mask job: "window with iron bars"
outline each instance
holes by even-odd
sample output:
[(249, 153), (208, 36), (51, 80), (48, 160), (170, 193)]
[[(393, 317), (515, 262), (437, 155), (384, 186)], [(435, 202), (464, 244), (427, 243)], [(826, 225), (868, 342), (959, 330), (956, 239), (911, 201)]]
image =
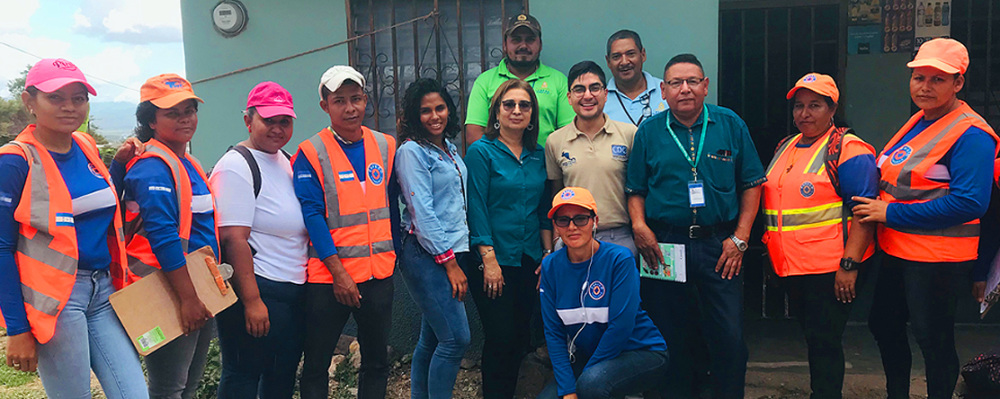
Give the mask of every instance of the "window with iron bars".
[[(423, 77), (435, 78), (442, 82), (457, 103), (460, 119), (464, 121), (468, 94), (478, 74), (498, 65), (502, 58), (502, 26), (507, 17), (527, 10), (528, 0), (456, 0), (450, 1), (428, 0), (348, 0), (349, 35), (353, 36), (368, 33), (414, 19), (414, 22), (382, 31), (353, 42), (349, 51), (351, 64), (366, 77), (367, 84), (365, 90), (369, 97), (365, 118), (365, 125), (382, 132), (395, 135), (397, 110), (406, 87), (417, 79)], [(463, 135), (459, 135), (457, 145), (464, 148)]]

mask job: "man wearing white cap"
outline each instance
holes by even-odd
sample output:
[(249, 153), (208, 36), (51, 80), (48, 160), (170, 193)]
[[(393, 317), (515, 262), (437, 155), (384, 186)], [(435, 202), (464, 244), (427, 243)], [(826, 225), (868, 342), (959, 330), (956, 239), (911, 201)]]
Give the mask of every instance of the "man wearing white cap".
[(391, 323), (393, 288), (392, 278), (396, 256), (393, 247), (389, 190), (396, 143), (394, 138), (362, 126), (367, 99), (364, 92), (365, 78), (350, 66), (333, 66), (322, 75), (319, 87), (320, 107), (329, 115), (330, 125), (300, 145), (292, 161), (294, 185), (311, 242), (307, 270), (305, 359), (300, 385), (302, 398), (328, 398), (329, 368), (340, 333), (352, 313), (357, 324), (362, 361), (359, 372), (358, 398), (384, 398), (389, 368), (386, 345)]

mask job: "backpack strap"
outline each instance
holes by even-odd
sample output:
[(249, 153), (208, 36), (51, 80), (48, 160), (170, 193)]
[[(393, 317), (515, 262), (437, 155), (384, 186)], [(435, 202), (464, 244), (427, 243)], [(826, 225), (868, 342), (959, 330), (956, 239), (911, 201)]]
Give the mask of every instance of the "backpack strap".
[[(259, 196), (262, 184), (260, 168), (257, 162), (249, 150), (244, 146), (238, 143), (237, 145), (229, 147), (229, 150), (234, 150), (240, 154), (245, 159), (251, 171), (255, 198)], [(289, 155), (285, 152), (281, 151), (287, 156)]]

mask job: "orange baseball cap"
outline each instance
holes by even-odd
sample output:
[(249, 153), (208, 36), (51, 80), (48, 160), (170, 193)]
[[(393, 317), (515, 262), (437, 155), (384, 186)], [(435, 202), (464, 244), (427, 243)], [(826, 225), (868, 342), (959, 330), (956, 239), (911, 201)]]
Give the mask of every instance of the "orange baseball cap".
[(140, 102), (149, 101), (157, 107), (163, 109), (170, 108), (185, 100), (194, 99), (200, 102), (205, 103), (200, 97), (195, 96), (191, 85), (187, 80), (175, 74), (162, 74), (148, 79), (142, 86), (140, 90)]
[(548, 218), (553, 218), (558, 209), (565, 205), (576, 205), (592, 211), (596, 213), (597, 210), (596, 203), (590, 191), (584, 188), (578, 187), (567, 187), (562, 190), (553, 198), (552, 207), (548, 214)]
[(839, 91), (833, 78), (828, 75), (817, 73), (808, 73), (797, 81), (794, 87), (786, 94), (786, 99), (792, 99), (799, 89), (804, 88), (814, 92), (820, 95), (830, 97), (835, 103), (839, 103)]
[(948, 74), (965, 74), (969, 65), (969, 56), (967, 48), (960, 42), (956, 40), (948, 38), (936, 38), (922, 44), (913, 60), (906, 65), (910, 68), (927, 67), (932, 67)]

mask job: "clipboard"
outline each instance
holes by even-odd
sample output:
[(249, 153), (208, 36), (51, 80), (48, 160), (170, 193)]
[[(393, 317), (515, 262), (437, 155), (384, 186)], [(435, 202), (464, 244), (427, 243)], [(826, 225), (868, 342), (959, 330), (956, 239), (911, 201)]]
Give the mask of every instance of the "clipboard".
[[(151, 353), (182, 335), (180, 315), (180, 304), (163, 271), (158, 270), (153, 273), (126, 287), (110, 295), (110, 302), (138, 353), (144, 356)], [(186, 258), (186, 265), (197, 295), (213, 316), (233, 305), (237, 300), (237, 296), (228, 281), (224, 280), (218, 269), (213, 251), (208, 245), (188, 254)]]

